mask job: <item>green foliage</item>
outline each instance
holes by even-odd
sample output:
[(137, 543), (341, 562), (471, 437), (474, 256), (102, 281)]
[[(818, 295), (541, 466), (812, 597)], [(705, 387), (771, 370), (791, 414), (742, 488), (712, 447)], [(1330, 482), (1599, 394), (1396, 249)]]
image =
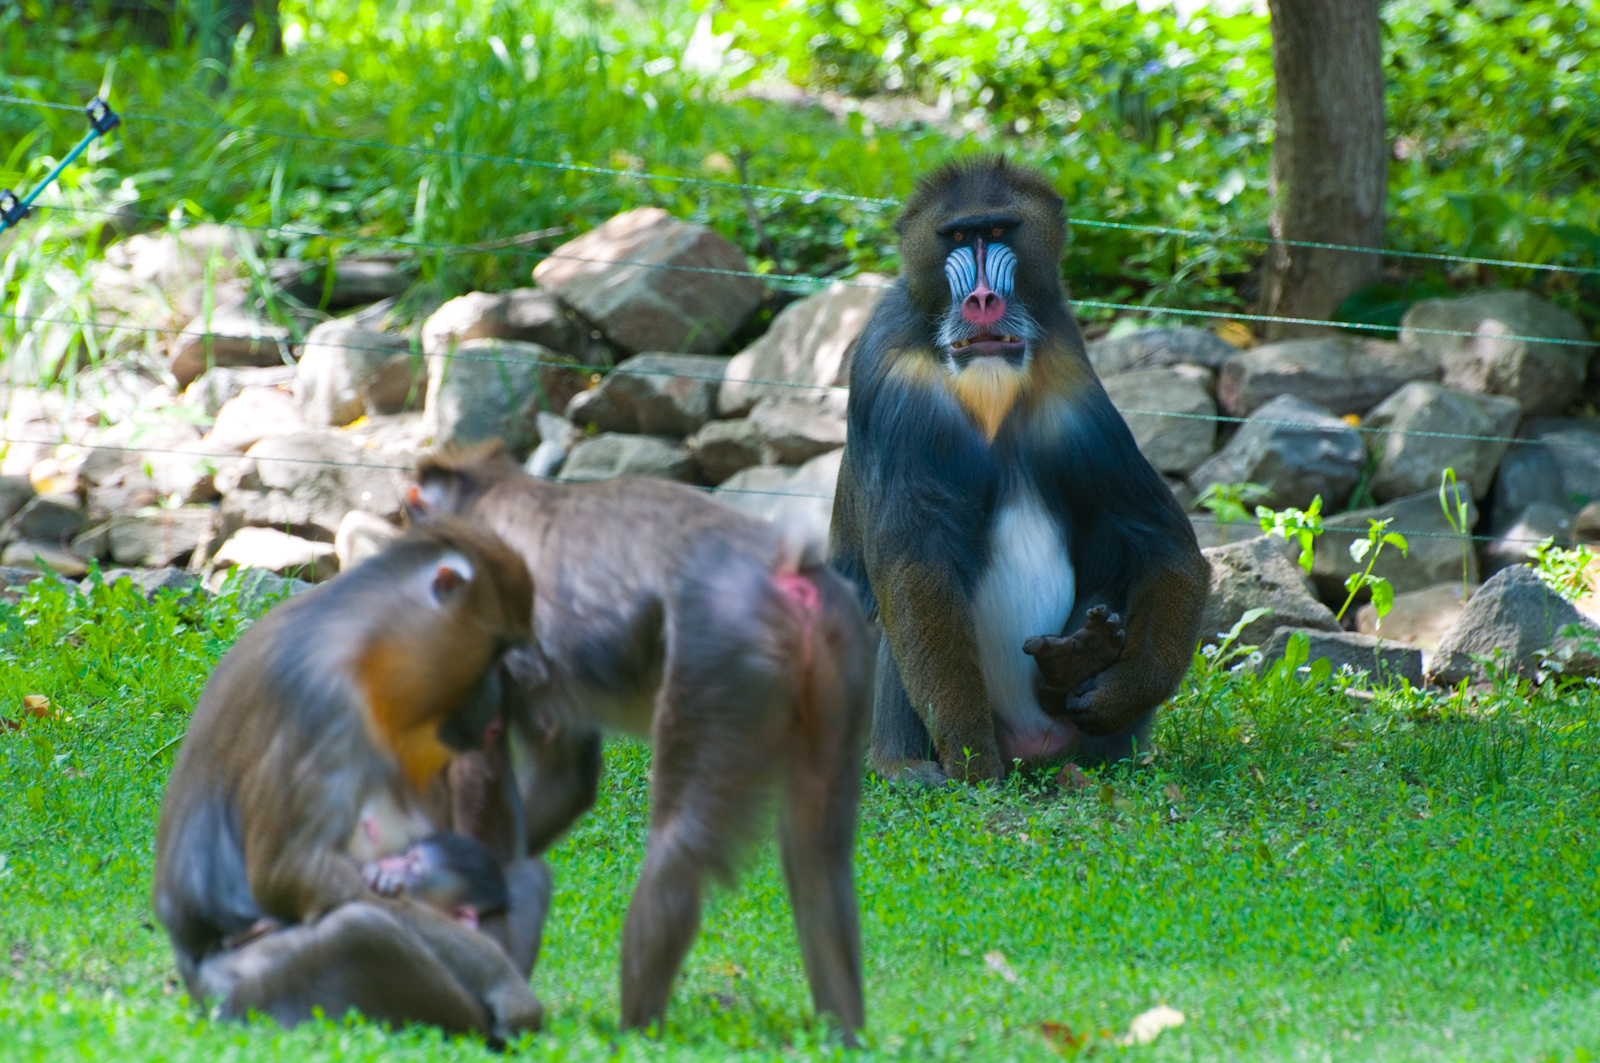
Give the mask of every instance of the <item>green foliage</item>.
[(1265, 486), (1250, 482), (1239, 482), (1227, 484), (1215, 483), (1208, 485), (1194, 501), (1192, 508), (1205, 510), (1211, 514), (1216, 524), (1226, 530), (1230, 525), (1248, 520), (1250, 515), (1245, 505), (1257, 502), (1270, 493)]
[(1446, 467), (1441, 474), (1439, 493), (1440, 506), (1446, 521), (1461, 541), (1462, 571), (1462, 602), (1466, 601), (1470, 596), (1469, 575), (1471, 559), (1471, 538), (1472, 530), (1470, 522), (1471, 499), (1459, 487), (1453, 467)]
[(1359, 566), (1365, 558), (1366, 568), (1347, 577), (1344, 584), (1349, 593), (1334, 618), (1341, 621), (1360, 590), (1368, 587), (1380, 627), (1382, 618), (1392, 609), (1394, 593), (1392, 586), (1387, 579), (1373, 574), (1372, 570), (1384, 546), (1393, 545), (1404, 555), (1408, 552), (1407, 542), (1401, 534), (1386, 531), (1393, 518), (1378, 520), (1369, 518), (1369, 527), (1366, 538), (1353, 541), (1348, 549), (1351, 557)]
[(1263, 506), (1256, 506), (1256, 515), (1263, 535), (1276, 535), (1287, 540), (1292, 537), (1299, 544), (1299, 562), (1307, 573), (1312, 571), (1314, 561), (1313, 548), (1315, 538), (1324, 530), (1321, 513), (1322, 499), (1317, 494), (1308, 509), (1302, 510), (1291, 506), (1275, 511)]
[(1540, 577), (1549, 589), (1568, 601), (1574, 601), (1593, 590), (1588, 569), (1592, 556), (1587, 548), (1582, 545), (1566, 548), (1555, 545), (1553, 537), (1547, 537), (1526, 551)]

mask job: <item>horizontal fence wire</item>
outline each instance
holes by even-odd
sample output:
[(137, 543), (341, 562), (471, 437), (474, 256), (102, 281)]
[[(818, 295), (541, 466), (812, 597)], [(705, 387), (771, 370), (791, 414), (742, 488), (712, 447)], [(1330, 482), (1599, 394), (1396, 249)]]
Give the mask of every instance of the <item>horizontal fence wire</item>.
[[(781, 274), (619, 259), (594, 258), (561, 251), (542, 251), (520, 248), (476, 248), (472, 245), (445, 244), (386, 237), (356, 237), (319, 230), (229, 222), (206, 222), (243, 231), (323, 238), (333, 240), (379, 240), (390, 244), (427, 250), (470, 251), (489, 254), (508, 254), (541, 260), (552, 259), (603, 265), (748, 278), (769, 282), (827, 285), (837, 284), (872, 289), (890, 289), (894, 284), (810, 276), (803, 274)], [(1070, 300), (1073, 306), (1154, 315), (1305, 325), (1345, 330), (1374, 331), (1477, 339), (1481, 335), (1474, 331), (1341, 321), (1218, 310), (1206, 310), (1094, 300)], [(1506, 333), (1493, 335), (1493, 340), (1587, 347), (1595, 346), (1591, 340)], [(61, 209), (83, 213), (116, 214), (108, 210), (69, 207)], [(170, 219), (146, 216), (163, 222)]]
[[(123, 119), (197, 129), (206, 132), (220, 131), (342, 145), (373, 150), (406, 152), (416, 155), (677, 184), (688, 184), (732, 190), (795, 197), (807, 203), (826, 200), (880, 207), (896, 207), (903, 201), (897, 197), (873, 197), (821, 189), (808, 189), (730, 181), (703, 176), (668, 174), (488, 153), (469, 152), (224, 123), (212, 123), (131, 112), (120, 114)], [(1068, 218), (1072, 226), (1136, 232), (1150, 235), (1173, 236), (1216, 243), (1229, 242), (1324, 250), (1431, 261), (1600, 276), (1600, 267), (1583, 267), (1437, 252), (1415, 251), (1202, 230), (1100, 219)], [(0, 94), (0, 102), (60, 111), (80, 111), (73, 105)]]
[[(105, 450), (133, 454), (165, 454), (197, 460), (271, 462), (364, 470), (415, 472), (415, 464), (352, 462), (277, 455), (258, 455), (234, 451), (201, 452), (191, 449), (99, 443), (74, 444), (69, 441), (0, 436), (0, 443), (57, 447), (68, 444), (86, 451)], [(817, 501), (832, 501), (834, 494), (692, 484), (684, 483), (685, 487), (711, 494), (759, 496)], [(1545, 539), (1487, 535), (1465, 535), (1434, 529), (1398, 529), (1390, 527), (1384, 531), (1398, 533), (1408, 538), (1435, 538), (1461, 541), (1539, 544)], [(1239, 521), (1223, 521), (1211, 516), (1188, 514), (1191, 524), (1221, 526), (1251, 532), (1235, 541), (1243, 541), (1261, 535), (1258, 524), (1249, 518)], [(1365, 534), (1365, 529), (1337, 524), (1343, 514), (1326, 515), (1323, 534)], [(602, 479), (543, 477), (558, 482), (578, 484), (606, 482)], [(263, 439), (281, 438), (290, 433), (276, 433)], [(775, 468), (779, 466), (754, 466), (761, 468)]]
[[(628, 368), (625, 361), (616, 366), (599, 366), (569, 360), (545, 359), (491, 354), (456, 348), (447, 353), (431, 355), (421, 351), (404, 352), (391, 347), (341, 342), (335, 345), (347, 350), (396, 356), (408, 353), (415, 358), (431, 357), (606, 374), (619, 373), (638, 376), (694, 380), (717, 384), (733, 384), (815, 391), (848, 393), (848, 386), (755, 378), (729, 378), (724, 375), (667, 369)], [(1592, 440), (1560, 438), (1501, 436), (1445, 432), (1344, 423), (1341, 427), (1323, 423), (1270, 418), (1118, 407), (1123, 417), (1138, 416), (1207, 421), (1224, 424), (1252, 424), (1333, 432), (1346, 428), (1365, 434), (1565, 448), (1581, 450), (1600, 450), (1600, 421), (1596, 421), (1596, 433)], [(90, 328), (133, 331), (178, 338), (247, 341), (266, 346), (304, 346), (304, 341), (259, 338), (120, 322), (90, 323), (71, 318), (0, 313), (0, 319)]]
[[(474, 152), (468, 152), (132, 113), (122, 113), (122, 118), (191, 128), (346, 145), (352, 147), (639, 180), (694, 185), (799, 198), (806, 202), (829, 200), (881, 207), (898, 206), (899, 198), (862, 196), (820, 189), (803, 189)], [(258, 225), (224, 220), (213, 224), (274, 237), (302, 237), (352, 243), (378, 243), (420, 251), (447, 253), (511, 254), (543, 260), (551, 258), (611, 265), (752, 278), (764, 282), (885, 288), (893, 285), (799, 274), (782, 274), (594, 258), (553, 251), (446, 243), (282, 225)], [(1219, 242), (1243, 242), (1498, 267), (1600, 275), (1600, 269), (1443, 253), (1408, 251), (1075, 217), (1070, 225)], [(1095, 300), (1074, 300), (1075, 306), (1134, 313), (1398, 332), (1402, 327), (1216, 310), (1203, 310)], [(414, 466), (308, 458), (94, 443), (82, 447), (139, 453), (166, 453), (202, 460), (253, 460), (411, 472)], [(1464, 441), (1600, 449), (1600, 441), (1489, 436), (1353, 425), (1354, 430), (1368, 434), (1405, 435)], [(64, 325), (82, 329), (125, 329), (174, 337), (239, 340), (220, 333), (32, 315), (2, 314), (13, 321)], [(1331, 430), (1329, 424), (1154, 410), (1125, 409), (1124, 416), (1147, 416)], [(590, 366), (564, 361), (500, 357), (457, 350), (443, 357), (608, 372), (615, 367)], [(190, 220), (128, 211), (41, 203), (38, 208), (182, 224)], [(1397, 531), (1409, 537), (1534, 544), (1544, 541), (1415, 529)], [(825, 500), (833, 495), (773, 490), (701, 487), (719, 493)], [(845, 387), (792, 381), (750, 379), (729, 381), (756, 386), (843, 391)], [(1501, 334), (1496, 340), (1591, 346), (1589, 340)], [(0, 94), (0, 102), (77, 112), (79, 107)], [(725, 377), (666, 371), (624, 370), (633, 373), (725, 382)], [(1409, 333), (1474, 338), (1479, 334), (1471, 331), (1409, 328)], [(1251, 522), (1226, 522), (1192, 514), (1194, 524), (1222, 524), (1250, 531)], [(57, 446), (67, 441), (6, 438), (5, 443)], [(340, 344), (351, 349), (397, 354), (393, 349)], [(1360, 529), (1334, 527), (1328, 532), (1360, 533)]]

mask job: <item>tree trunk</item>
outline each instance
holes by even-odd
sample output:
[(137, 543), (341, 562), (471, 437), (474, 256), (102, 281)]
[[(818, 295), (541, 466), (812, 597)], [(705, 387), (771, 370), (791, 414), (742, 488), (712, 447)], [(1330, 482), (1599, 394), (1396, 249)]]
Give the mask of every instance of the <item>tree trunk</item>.
[[(1378, 0), (1269, 0), (1276, 96), (1276, 128), (1272, 164), (1273, 207), (1270, 232), (1278, 239), (1382, 248), (1387, 187), (1387, 142)], [(1269, 247), (1264, 268), (1263, 313), (1283, 316), (1328, 320), (1348, 295), (1381, 279), (1380, 255), (1273, 244)], [(1267, 335), (1277, 337), (1323, 331), (1309, 326), (1268, 325)]]

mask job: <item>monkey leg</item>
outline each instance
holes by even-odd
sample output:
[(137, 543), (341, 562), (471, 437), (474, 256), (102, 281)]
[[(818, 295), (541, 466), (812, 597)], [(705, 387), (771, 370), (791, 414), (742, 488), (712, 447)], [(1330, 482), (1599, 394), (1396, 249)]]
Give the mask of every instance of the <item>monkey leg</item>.
[(1088, 735), (1131, 739), (1156, 707), (1173, 693), (1190, 666), (1199, 637), (1200, 620), (1209, 587), (1209, 576), (1204, 558), (1196, 557), (1191, 565), (1155, 570), (1133, 588), (1126, 610), (1126, 642), (1120, 659), (1092, 679), (1087, 690), (1065, 696), (1058, 713)]
[(779, 815), (779, 835), (782, 864), (814, 1005), (819, 1014), (832, 1016), (844, 1028), (847, 1043), (855, 1044), (854, 1033), (864, 1026), (859, 923), (851, 860), (860, 788), (860, 745), (851, 750), (849, 733), (835, 720), (819, 721), (811, 734), (798, 736), (791, 755)]
[(925, 725), (910, 703), (887, 639), (880, 636), (878, 640), (875, 691), (872, 713), (870, 763), (876, 773), (887, 781), (936, 786), (950, 781), (938, 763), (932, 740)]
[(517, 970), (526, 979), (536, 964), (542, 936), (542, 929), (548, 913), (552, 889), (551, 873), (544, 862), (537, 858), (527, 858), (512, 863), (503, 870), (510, 899), (507, 911), (482, 919), (479, 930), (499, 944)]
[(1070, 635), (1029, 637), (1023, 644), (1022, 651), (1034, 657), (1042, 677), (1046, 711), (1050, 709), (1050, 702), (1075, 692), (1092, 677), (1114, 664), (1122, 652), (1127, 636), (1119, 616), (1108, 612), (1105, 606), (1097, 605), (1088, 610), (1083, 627)]
[(534, 855), (544, 852), (595, 802), (602, 768), (602, 733), (597, 729), (566, 727), (549, 739), (531, 733), (520, 750), (527, 753), (528, 765), (519, 764), (518, 782), (524, 807), (527, 850)]
[(267, 1015), (286, 1027), (311, 1019), (316, 1011), (335, 1020), (354, 1008), (370, 1019), (390, 1024), (428, 1023), (452, 1032), (491, 1032), (489, 1014), (436, 955), (399, 920), (375, 905), (357, 902), (339, 907), (317, 922), (288, 928), (204, 960), (198, 976), (206, 999), (217, 1001), (221, 1017), (242, 1019), (252, 1012)]
[(968, 781), (999, 778), (1004, 772), (978, 646), (972, 607), (954, 575), (942, 566), (887, 558), (873, 570), (873, 587), (878, 590), (879, 616), (908, 701), (930, 735), (942, 771), (947, 776)]
[(475, 998), (482, 1002), (490, 1017), (490, 1034), (506, 1041), (525, 1031), (539, 1029), (543, 1019), (543, 1007), (528, 987), (526, 974), (517, 970), (512, 960), (493, 938), (467, 927), (427, 905), (401, 897), (373, 901), (404, 924)]

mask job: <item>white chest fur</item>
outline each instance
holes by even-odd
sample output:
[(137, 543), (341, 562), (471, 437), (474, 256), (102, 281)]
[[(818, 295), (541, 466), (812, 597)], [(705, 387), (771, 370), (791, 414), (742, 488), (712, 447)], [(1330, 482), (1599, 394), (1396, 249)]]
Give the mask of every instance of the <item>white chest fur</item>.
[(1034, 635), (1059, 635), (1074, 605), (1075, 576), (1060, 529), (1032, 490), (1017, 493), (1002, 504), (993, 529), (989, 564), (978, 584), (972, 602), (980, 660), (992, 708), (1016, 731), (1027, 732), (1050, 723), (1038, 707), (1034, 694), (1035, 660), (1022, 651), (1023, 641)]

